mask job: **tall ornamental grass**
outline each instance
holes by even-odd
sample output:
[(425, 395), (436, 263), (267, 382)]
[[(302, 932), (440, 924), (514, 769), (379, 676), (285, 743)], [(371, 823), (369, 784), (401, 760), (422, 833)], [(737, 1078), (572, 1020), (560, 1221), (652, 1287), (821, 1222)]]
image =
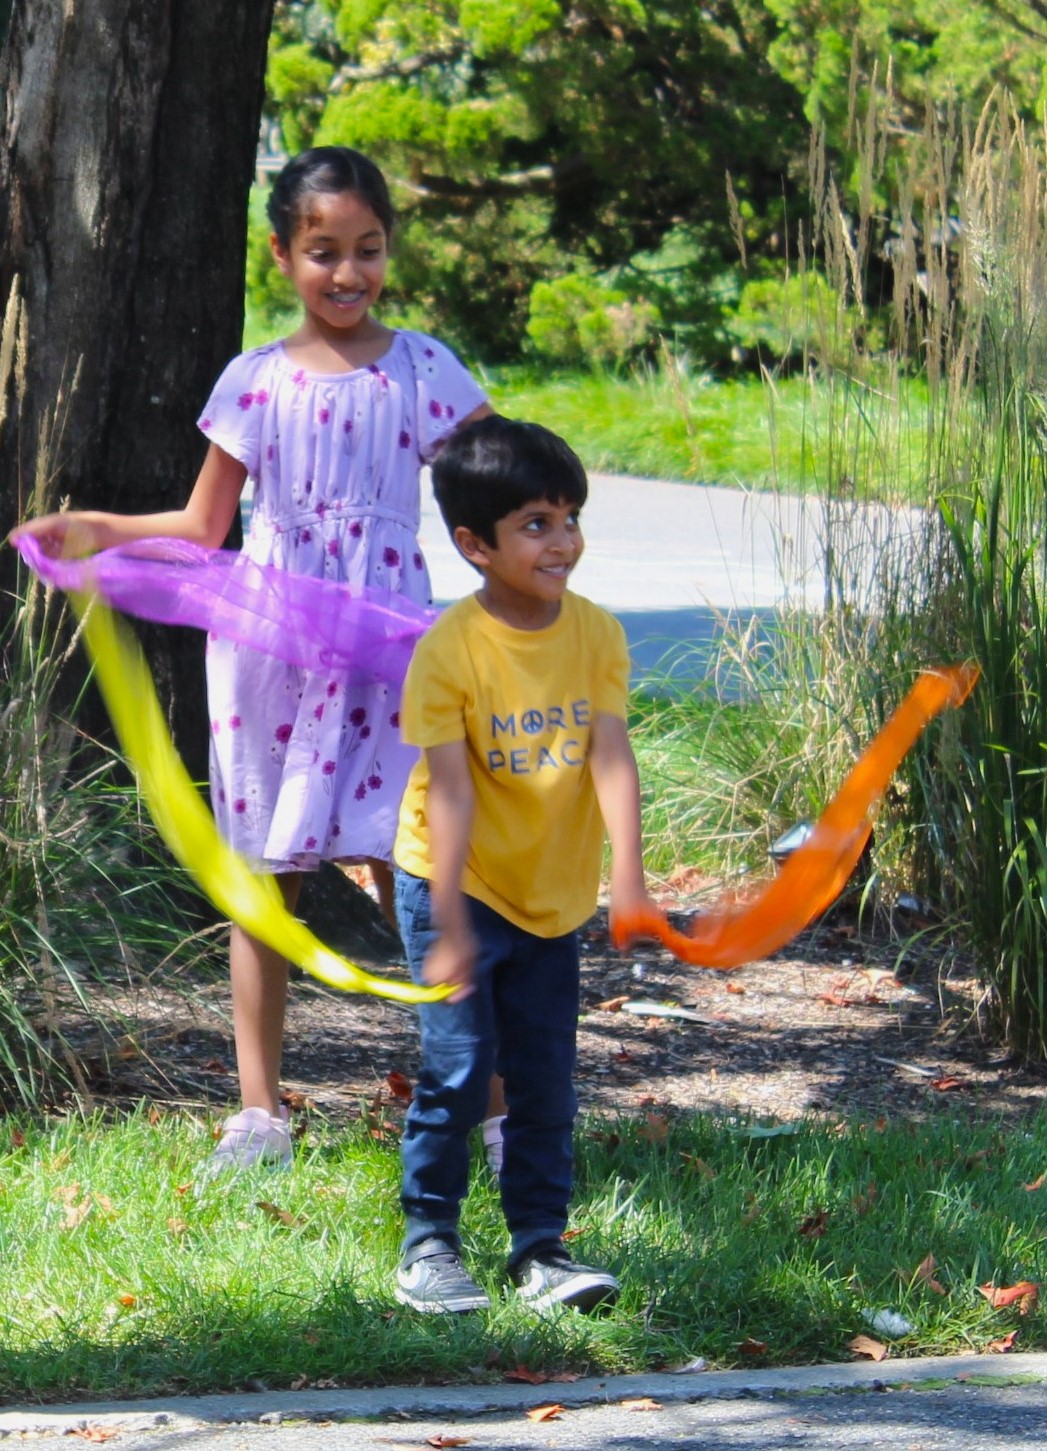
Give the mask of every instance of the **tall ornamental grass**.
[[(146, 989), (153, 974), (169, 982), (174, 969), (196, 961), (208, 950), (209, 934), (195, 937), (185, 911), (189, 893), (142, 813), (136, 791), (114, 752), (84, 738), (59, 709), (64, 675), (77, 645), (61, 598), (46, 590), (25, 570), (20, 570), (14, 596), (4, 600), (0, 623), (0, 1094), (4, 1103), (40, 1107), (62, 1100), (88, 1107), (110, 1054), (126, 1050), (123, 1024), (110, 1005), (114, 993), (97, 990)], [(24, 380), (19, 300), (12, 294), (0, 339), (0, 400), (7, 396), (6, 380), (14, 377), (16, 406)], [(43, 512), (51, 489), (44, 455), (26, 512)], [(56, 402), (56, 435), (60, 430), (62, 399)]]
[[(853, 90), (858, 207), (847, 211), (817, 134), (810, 155), (811, 214), (791, 241), (789, 298), (808, 296), (799, 370), (807, 402), (801, 416), (803, 447), (787, 454), (807, 460), (803, 490), (812, 504), (797, 517), (821, 564), (817, 580), (797, 575), (798, 540), (782, 529), (780, 624), (772, 636), (756, 625), (724, 632), (719, 668), (736, 686), (729, 702), (696, 696), (645, 713), (639, 725), (640, 752), (655, 787), (647, 818), (656, 860), (687, 838), (752, 864), (789, 821), (816, 813), (921, 669), (941, 661), (976, 659), (983, 677), (968, 705), (934, 722), (895, 778), (876, 820), (876, 863), (881, 901), (903, 886), (938, 903), (951, 929), (977, 946), (1000, 1029), (1015, 1049), (1047, 1056), (1047, 659), (1044, 641), (1047, 510), (1047, 183), (1044, 135), (1031, 133), (1005, 96), (992, 96), (980, 117), (945, 128), (932, 113), (921, 137), (905, 137), (906, 155), (896, 157), (890, 88), (873, 77), (863, 118)], [(766, 359), (767, 428), (773, 453), (781, 424), (778, 360)], [(864, 340), (879, 333), (891, 339), (885, 351), (870, 353)], [(890, 237), (883, 237), (882, 215), (898, 219)]]

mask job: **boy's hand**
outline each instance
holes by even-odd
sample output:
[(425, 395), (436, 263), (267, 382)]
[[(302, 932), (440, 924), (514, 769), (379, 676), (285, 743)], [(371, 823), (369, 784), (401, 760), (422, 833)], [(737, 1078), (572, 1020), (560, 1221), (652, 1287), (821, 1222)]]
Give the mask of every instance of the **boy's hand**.
[(422, 971), (423, 980), (428, 984), (451, 984), (455, 989), (447, 1000), (456, 1003), (473, 992), (473, 976), (477, 952), (477, 944), (471, 932), (465, 929), (457, 932), (445, 932), (435, 942), (427, 954)]
[(641, 885), (615, 891), (612, 883), (609, 911), (609, 923), (612, 941), (616, 947), (622, 948), (637, 937), (647, 936), (655, 922), (661, 922), (664, 918), (664, 911)]

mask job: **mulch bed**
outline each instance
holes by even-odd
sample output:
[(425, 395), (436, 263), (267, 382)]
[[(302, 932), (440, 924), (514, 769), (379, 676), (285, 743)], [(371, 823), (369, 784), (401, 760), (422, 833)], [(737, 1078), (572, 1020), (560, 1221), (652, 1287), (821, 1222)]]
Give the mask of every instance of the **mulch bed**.
[[(881, 918), (869, 931), (842, 907), (774, 957), (729, 974), (683, 966), (657, 945), (642, 944), (621, 955), (609, 945), (605, 913), (599, 913), (583, 932), (583, 968), (578, 1085), (582, 1109), (612, 1114), (704, 1112), (782, 1122), (801, 1118), (969, 1116), (1015, 1121), (1038, 1110), (1047, 1081), (1047, 1069), (1018, 1061), (990, 1039), (985, 1006), (971, 962), (951, 943), (923, 936), (906, 944)], [(113, 994), (113, 1006), (126, 1020), (119, 1046), (88, 1059), (89, 1087), (101, 1105), (121, 1107), (143, 1100), (224, 1114), (237, 1098), (226, 981), (200, 986), (191, 997), (158, 984)], [(287, 1029), (283, 1080), (293, 1106), (341, 1122), (391, 1106), (415, 1070), (418, 1041), (413, 1011), (376, 998), (341, 995), (300, 976), (294, 985)], [(375, 972), (402, 972), (393, 940), (383, 940), (379, 924), (356, 957)]]

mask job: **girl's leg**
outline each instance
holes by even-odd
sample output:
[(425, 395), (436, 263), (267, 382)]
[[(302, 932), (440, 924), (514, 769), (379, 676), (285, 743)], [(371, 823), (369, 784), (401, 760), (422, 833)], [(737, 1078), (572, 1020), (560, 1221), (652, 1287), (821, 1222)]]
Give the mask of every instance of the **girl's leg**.
[(392, 868), (389, 862), (376, 858), (368, 858), (367, 862), (377, 894), (379, 907), (383, 915), (395, 931), (398, 931), (394, 894), (394, 878)]
[(496, 1176), (500, 1173), (503, 1160), (503, 1139), (505, 1118), (507, 1111), (503, 1079), (495, 1073), (490, 1080), (488, 1096), (488, 1102), (482, 1127), (482, 1135), (485, 1159), (490, 1170)]
[[(274, 1117), (279, 1114), (279, 1088), (288, 982), (288, 964), (285, 958), (235, 925), (232, 930), (230, 950), (234, 1036), (241, 1098), (245, 1108), (261, 1108)], [(302, 877), (297, 873), (278, 875), (277, 882), (288, 908), (293, 911), (300, 891)]]

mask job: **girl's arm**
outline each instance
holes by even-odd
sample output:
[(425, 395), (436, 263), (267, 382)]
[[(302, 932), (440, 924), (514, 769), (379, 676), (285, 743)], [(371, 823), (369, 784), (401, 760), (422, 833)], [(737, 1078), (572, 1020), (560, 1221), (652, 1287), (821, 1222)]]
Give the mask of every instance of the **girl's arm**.
[(461, 883), (471, 838), (476, 794), (469, 769), (465, 740), (428, 748), (425, 753), (430, 776), (426, 804), (432, 865), (432, 899), (434, 922), (439, 935), (427, 955), (422, 974), (427, 982), (458, 984), (459, 990), (452, 999), (469, 993), (477, 948)]
[(639, 776), (625, 721), (616, 716), (599, 712), (594, 717), (591, 731), (589, 764), (594, 787), (611, 846), (611, 916), (657, 910), (646, 889), (642, 856)]
[(22, 535), (33, 535), (40, 540), (46, 552), (55, 556), (77, 557), (147, 537), (179, 538), (214, 549), (223, 543), (236, 512), (246, 476), (246, 467), (212, 442), (186, 505), (180, 509), (137, 515), (88, 510), (48, 514), (21, 524), (11, 533), (12, 542)]

